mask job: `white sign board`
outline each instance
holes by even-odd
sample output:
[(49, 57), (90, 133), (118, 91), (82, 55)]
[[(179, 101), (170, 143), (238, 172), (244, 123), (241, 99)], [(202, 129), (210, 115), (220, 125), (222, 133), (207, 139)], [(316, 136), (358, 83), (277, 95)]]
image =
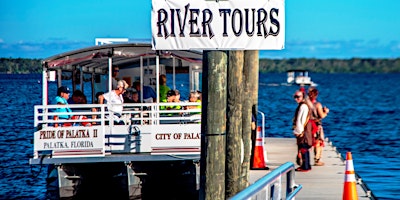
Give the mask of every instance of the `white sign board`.
[(173, 124), (171, 125), (154, 126), (153, 130), (156, 134), (152, 134), (152, 145), (151, 143), (152, 150), (152, 154), (191, 154), (195, 153), (200, 154), (201, 138), (201, 128), (200, 124), (180, 124), (182, 125)]
[(104, 156), (104, 149), (105, 147), (103, 130), (102, 132), (99, 128), (89, 127), (62, 127), (60, 128), (48, 127), (34, 133), (34, 152), (43, 151), (51, 151), (53, 156), (71, 157), (80, 156)]
[(153, 49), (160, 50), (183, 50), (194, 49), (211, 50), (215, 49), (222, 50), (279, 50), (284, 48), (285, 36), (285, 17), (284, 0), (236, 0), (220, 1), (190, 0), (152, 0), (152, 15), (151, 20)]

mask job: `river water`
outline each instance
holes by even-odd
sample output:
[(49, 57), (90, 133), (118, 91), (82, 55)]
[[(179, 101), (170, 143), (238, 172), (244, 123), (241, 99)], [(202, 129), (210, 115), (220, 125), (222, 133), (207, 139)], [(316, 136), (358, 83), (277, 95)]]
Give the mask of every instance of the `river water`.
[[(344, 158), (347, 151), (352, 151), (355, 170), (369, 187), (378, 199), (397, 199), (400, 195), (400, 89), (398, 85), (400, 79), (400, 74), (311, 74), (313, 81), (317, 83), (320, 94), (318, 99), (331, 110), (329, 114), (323, 121), (326, 135), (338, 149)], [(2, 74), (0, 78), (0, 108), (2, 115), (0, 119), (0, 151), (4, 153), (0, 158), (0, 199), (45, 199), (45, 189), (46, 168), (37, 165), (29, 166), (29, 159), (32, 155), (33, 117), (33, 106), (41, 103), (41, 75), (6, 75)], [(299, 87), (283, 84), (286, 80), (286, 74), (260, 74), (259, 81), (259, 102), (258, 109), (266, 114), (266, 137), (292, 137), (291, 130), (291, 122), (296, 104), (292, 97), (293, 93)], [(189, 87), (183, 83), (179, 83), (176, 88), (181, 90), (182, 97), (184, 100), (188, 93), (183, 89)], [(181, 80), (178, 76), (177, 80)]]

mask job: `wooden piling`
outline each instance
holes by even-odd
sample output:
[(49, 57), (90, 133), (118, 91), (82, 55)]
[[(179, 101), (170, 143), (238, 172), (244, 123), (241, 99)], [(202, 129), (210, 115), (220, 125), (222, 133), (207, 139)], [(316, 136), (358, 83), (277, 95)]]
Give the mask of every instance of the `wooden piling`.
[(243, 67), (244, 51), (229, 51), (229, 58), (227, 74), (227, 125), (226, 148), (226, 198), (231, 197), (240, 191), (241, 157), (242, 123), (242, 106), (243, 104), (242, 99), (246, 97), (243, 96)]
[[(243, 97), (244, 95), (243, 104), (242, 113), (243, 129), (242, 138), (244, 146), (244, 157), (242, 165), (241, 176), (241, 190), (245, 188), (249, 185), (249, 170), (251, 166), (252, 162), (252, 157), (254, 145), (251, 138), (255, 139), (256, 130), (251, 130), (251, 120), (252, 115), (257, 116), (258, 91), (259, 55), (259, 50), (245, 50), (244, 53), (244, 57), (243, 78), (244, 86)], [(257, 119), (256, 124), (257, 126)]]
[(199, 199), (214, 200), (225, 199), (225, 161), (226, 131), (226, 97), (227, 93), (226, 89), (227, 79), (227, 52), (223, 51), (203, 51), (203, 94), (202, 110), (201, 145), (200, 178), (200, 186)]

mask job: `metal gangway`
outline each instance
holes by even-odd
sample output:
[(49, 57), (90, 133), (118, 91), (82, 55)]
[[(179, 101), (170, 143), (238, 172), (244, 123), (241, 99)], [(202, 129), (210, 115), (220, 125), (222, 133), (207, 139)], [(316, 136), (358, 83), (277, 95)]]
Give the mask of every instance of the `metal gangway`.
[(230, 198), (230, 200), (259, 199), (271, 199), (276, 200), (285, 199), (289, 200), (294, 198), (298, 192), (302, 189), (302, 185), (297, 185), (295, 182), (295, 165), (291, 162), (287, 162), (280, 166), (276, 169), (272, 171), (251, 185), (234, 196)]

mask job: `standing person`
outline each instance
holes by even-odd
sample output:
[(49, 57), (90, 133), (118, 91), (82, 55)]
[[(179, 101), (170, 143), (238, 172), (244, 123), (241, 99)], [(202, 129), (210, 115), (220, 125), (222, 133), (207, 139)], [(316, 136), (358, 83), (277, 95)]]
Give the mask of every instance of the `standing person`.
[(317, 166), (322, 166), (325, 164), (321, 161), (322, 155), (322, 153), (324, 145), (324, 132), (322, 124), (322, 119), (323, 119), (328, 115), (329, 111), (328, 107), (323, 107), (321, 103), (317, 101), (318, 94), (319, 94), (318, 90), (314, 87), (310, 87), (308, 91), (308, 98), (307, 103), (311, 109), (312, 111), (310, 119), (314, 121), (317, 127), (314, 136), (314, 145), (313, 143), (314, 151), (314, 165)]
[(116, 119), (113, 120), (117, 122), (117, 124), (123, 125), (124, 123), (120, 118), (122, 115), (123, 107), (121, 104), (125, 103), (124, 102), (123, 94), (129, 86), (124, 80), (119, 80), (117, 83), (117, 88), (107, 93), (103, 94), (99, 96), (99, 104), (103, 104), (106, 100), (108, 111), (111, 111)]
[(313, 143), (312, 129), (312, 125), (309, 119), (311, 114), (310, 109), (306, 103), (304, 98), (305, 94), (298, 89), (293, 96), (296, 102), (298, 103), (293, 120), (293, 134), (296, 136), (298, 148), (298, 152), (301, 156), (302, 161), (297, 163), (301, 166), (296, 169), (296, 171), (306, 172), (311, 170), (309, 149), (310, 149)]
[(171, 90), (166, 84), (167, 82), (167, 78), (165, 74), (161, 74), (159, 77), (159, 94), (160, 102), (162, 102), (167, 99), (167, 93), (170, 89)]
[(118, 76), (119, 72), (119, 67), (115, 65), (113, 65), (112, 68), (112, 88), (114, 91), (117, 87), (118, 79), (116, 77)]
[[(68, 105), (68, 101), (70, 93), (70, 92), (69, 88), (65, 86), (60, 86), (57, 91), (57, 95), (54, 100), (54, 104), (61, 105)], [(57, 108), (53, 111), (56, 112), (71, 113), (71, 114), (67, 114), (57, 115), (53, 117), (54, 120), (58, 120), (59, 119), (64, 120), (69, 119), (72, 117), (72, 110), (68, 107), (63, 107), (61, 108)], [(56, 128), (59, 124), (55, 123), (54, 125)]]

